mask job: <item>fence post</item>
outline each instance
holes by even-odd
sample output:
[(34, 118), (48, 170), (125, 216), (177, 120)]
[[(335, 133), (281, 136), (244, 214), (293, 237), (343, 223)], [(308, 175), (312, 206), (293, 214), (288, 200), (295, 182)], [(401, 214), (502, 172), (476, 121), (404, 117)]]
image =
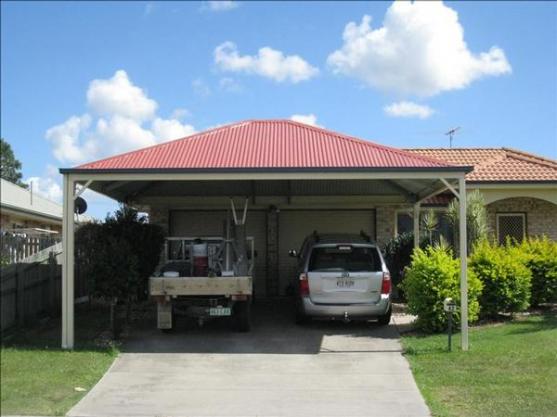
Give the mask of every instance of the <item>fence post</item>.
[(25, 323), (25, 301), (24, 297), (25, 285), (25, 274), (20, 274), (18, 270), (18, 264), (16, 264), (15, 269), (16, 290), (17, 310), (17, 315), (18, 323), (19, 327), (23, 327)]

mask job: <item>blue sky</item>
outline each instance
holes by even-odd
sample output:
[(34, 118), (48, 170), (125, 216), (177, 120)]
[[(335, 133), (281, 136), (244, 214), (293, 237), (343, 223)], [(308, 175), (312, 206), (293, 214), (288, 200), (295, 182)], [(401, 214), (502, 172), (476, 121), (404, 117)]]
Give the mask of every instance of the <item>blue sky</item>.
[[(448, 138), (442, 134), (451, 127), (462, 126), (454, 146), (512, 147), (557, 159), (557, 2), (447, 2), (433, 9), (410, 4), (398, 8), (389, 2), (247, 2), (212, 5), (208, 2), (118, 2), (1, 2), (1, 132), (23, 164), (24, 178), (33, 178), (38, 192), (60, 199), (58, 168), (76, 165), (81, 162), (221, 124), (252, 118), (289, 118), (294, 115), (327, 128), (398, 147), (448, 147)], [(111, 206), (91, 195), (91, 214), (102, 215)]]

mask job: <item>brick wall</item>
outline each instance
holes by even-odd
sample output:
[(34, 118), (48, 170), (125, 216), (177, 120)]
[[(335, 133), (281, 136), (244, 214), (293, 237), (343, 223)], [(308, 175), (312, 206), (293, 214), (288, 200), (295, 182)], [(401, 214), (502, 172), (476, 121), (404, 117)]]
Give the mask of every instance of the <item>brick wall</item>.
[(511, 198), (493, 202), (487, 206), (488, 220), (488, 224), (492, 232), (496, 233), (496, 213), (502, 213), (519, 212), (526, 213), (527, 232), (528, 236), (535, 236), (544, 234), (553, 240), (557, 240), (557, 205), (551, 203), (547, 201), (533, 198)]

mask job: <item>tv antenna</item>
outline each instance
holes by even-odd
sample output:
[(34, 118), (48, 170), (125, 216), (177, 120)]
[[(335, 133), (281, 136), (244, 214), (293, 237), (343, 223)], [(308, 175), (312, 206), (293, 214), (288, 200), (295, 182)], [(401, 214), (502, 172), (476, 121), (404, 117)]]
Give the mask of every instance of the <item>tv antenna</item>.
[(449, 130), (449, 131), (444, 134), (448, 136), (449, 136), (450, 146), (450, 148), (452, 148), (453, 140), (453, 138), (457, 132), (461, 129), (460, 127), (456, 127)]

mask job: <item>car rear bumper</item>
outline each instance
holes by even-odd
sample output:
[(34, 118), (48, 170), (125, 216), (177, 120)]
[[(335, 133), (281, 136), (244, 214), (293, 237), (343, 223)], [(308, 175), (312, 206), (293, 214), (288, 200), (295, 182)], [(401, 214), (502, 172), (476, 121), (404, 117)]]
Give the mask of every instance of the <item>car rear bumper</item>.
[(380, 299), (377, 303), (355, 304), (319, 304), (313, 303), (309, 297), (302, 298), (300, 307), (303, 315), (316, 318), (342, 318), (340, 319), (351, 318), (364, 319), (369, 318), (371, 319), (376, 318), (387, 313), (391, 304), (389, 295), (381, 295)]

